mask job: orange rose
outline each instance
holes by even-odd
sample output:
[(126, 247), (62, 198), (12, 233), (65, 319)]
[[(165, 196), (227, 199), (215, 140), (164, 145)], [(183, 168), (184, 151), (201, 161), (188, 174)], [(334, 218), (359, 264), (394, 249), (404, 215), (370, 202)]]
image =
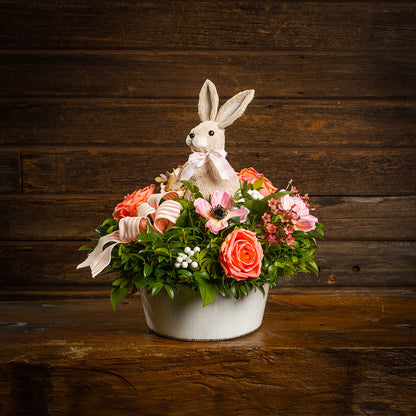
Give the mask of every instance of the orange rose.
[(261, 194), (265, 197), (278, 191), (277, 190), (268, 179), (264, 177), (264, 175), (259, 173), (253, 168), (244, 168), (241, 172), (237, 174), (239, 178), (240, 184), (243, 185), (246, 179), (249, 184), (254, 184), (258, 179), (264, 178), (264, 183), (263, 181), (262, 189), (259, 189), (260, 194)]
[(259, 276), (261, 272), (261, 268), (263, 257), (263, 251), (261, 245), (254, 232), (242, 229), (237, 229), (228, 235), (222, 244), (219, 256), (221, 265), (227, 277), (231, 277), (237, 280), (247, 280), (247, 278), (255, 278)]
[(118, 204), (113, 212), (113, 216), (117, 221), (124, 217), (132, 217), (137, 216), (137, 212), (138, 208), (142, 203), (147, 202), (148, 198), (154, 193), (155, 185), (153, 184), (144, 188), (136, 191), (131, 194), (124, 197), (124, 201)]

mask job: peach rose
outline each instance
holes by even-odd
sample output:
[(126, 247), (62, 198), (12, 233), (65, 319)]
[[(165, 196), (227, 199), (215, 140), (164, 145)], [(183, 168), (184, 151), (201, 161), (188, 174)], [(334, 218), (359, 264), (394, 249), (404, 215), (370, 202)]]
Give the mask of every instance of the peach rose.
[(113, 212), (113, 216), (117, 221), (125, 217), (132, 217), (137, 216), (137, 212), (138, 208), (142, 203), (147, 202), (148, 198), (154, 193), (155, 185), (153, 184), (144, 188), (136, 191), (131, 194), (124, 197), (124, 201), (118, 204)]
[(236, 280), (247, 280), (247, 278), (255, 278), (259, 276), (261, 272), (261, 268), (263, 257), (263, 251), (261, 245), (254, 232), (242, 229), (237, 229), (228, 235), (222, 244), (219, 256), (221, 265), (227, 277), (233, 278)]
[(264, 175), (257, 172), (254, 168), (250, 167), (251, 168), (244, 168), (241, 172), (237, 174), (239, 178), (240, 184), (243, 185), (246, 179), (249, 184), (254, 184), (258, 179), (264, 178), (263, 188), (258, 191), (265, 197), (278, 191), (272, 184), (271, 181), (264, 177)]

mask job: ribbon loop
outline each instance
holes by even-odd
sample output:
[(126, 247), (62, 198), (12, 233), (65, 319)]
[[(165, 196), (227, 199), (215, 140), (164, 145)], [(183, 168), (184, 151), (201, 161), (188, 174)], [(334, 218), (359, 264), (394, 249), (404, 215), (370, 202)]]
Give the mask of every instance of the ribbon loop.
[(212, 161), (218, 172), (223, 180), (229, 180), (233, 178), (235, 174), (234, 170), (226, 159), (227, 153), (224, 149), (218, 149), (208, 153), (202, 152), (194, 152), (190, 154), (188, 160), (188, 164), (184, 168), (181, 175), (180, 180), (188, 180), (195, 174), (196, 170), (202, 166), (206, 163), (208, 159)]
[[(143, 203), (139, 206), (136, 217), (124, 217), (119, 220), (119, 229), (110, 234), (100, 238), (97, 245), (94, 249), (88, 256), (86, 260), (77, 266), (77, 269), (90, 266), (93, 278), (106, 268), (111, 261), (111, 253), (113, 248), (121, 243), (135, 242), (142, 231), (146, 230), (149, 223), (155, 231), (164, 234), (168, 227), (175, 224), (182, 210), (182, 205), (177, 201), (172, 200), (179, 195), (174, 191), (164, 194), (154, 194), (150, 196), (147, 203)], [(113, 243), (105, 247), (103, 247), (109, 243)]]

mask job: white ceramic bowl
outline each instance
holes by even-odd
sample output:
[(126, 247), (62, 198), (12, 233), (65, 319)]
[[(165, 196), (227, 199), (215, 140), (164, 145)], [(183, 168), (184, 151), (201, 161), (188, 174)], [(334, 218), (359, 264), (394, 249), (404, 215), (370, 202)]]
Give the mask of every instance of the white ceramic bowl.
[(171, 338), (183, 340), (213, 341), (231, 339), (248, 334), (259, 328), (262, 322), (266, 303), (269, 286), (265, 285), (265, 296), (258, 290), (251, 290), (248, 296), (243, 295), (237, 300), (231, 295), (224, 297), (218, 293), (213, 303), (202, 308), (202, 299), (198, 293), (189, 288), (183, 288), (175, 292), (175, 296), (172, 300), (164, 290), (153, 296), (149, 295), (143, 287), (141, 291), (141, 298), (147, 324), (150, 329), (159, 335)]

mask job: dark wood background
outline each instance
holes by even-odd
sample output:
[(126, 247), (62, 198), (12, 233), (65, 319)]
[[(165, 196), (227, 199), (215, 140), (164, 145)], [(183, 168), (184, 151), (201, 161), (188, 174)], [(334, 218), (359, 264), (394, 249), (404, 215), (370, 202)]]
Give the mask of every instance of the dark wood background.
[(226, 146), (231, 164), (236, 170), (251, 166), (264, 173), (278, 187), (284, 187), (292, 177), (300, 191), (309, 193), (319, 219), (325, 223), (326, 238), (318, 250), (323, 261), (319, 278), (301, 275), (280, 283), (281, 287), (358, 288), (415, 286), (416, 190), (415, 165), (416, 101), (415, 2), (241, 1), (69, 1), (53, 1), (0, 1), (0, 186), (1, 216), (0, 237), (1, 285), (4, 296), (24, 296), (25, 291), (71, 291), (80, 294), (110, 289), (108, 277), (91, 280), (88, 270), (76, 271), (75, 267), (85, 257), (77, 249), (126, 194), (151, 183), (156, 175), (185, 161), (189, 154), (184, 138), (197, 122), (197, 95), (206, 77), (217, 85), (221, 103), (242, 89), (255, 88), (256, 96), (243, 118), (227, 129)]

